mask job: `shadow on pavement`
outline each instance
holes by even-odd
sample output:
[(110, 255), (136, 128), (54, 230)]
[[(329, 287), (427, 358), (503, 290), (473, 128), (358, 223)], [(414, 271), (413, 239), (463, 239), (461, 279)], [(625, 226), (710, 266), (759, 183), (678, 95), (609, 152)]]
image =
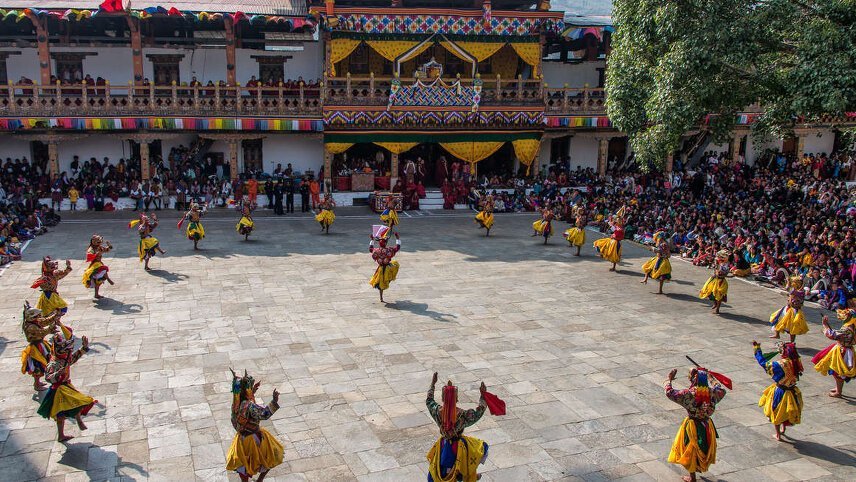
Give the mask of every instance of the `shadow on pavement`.
[(416, 303), (408, 301), (398, 301), (384, 305), (388, 308), (401, 311), (406, 311), (416, 315), (430, 317), (436, 321), (447, 322), (451, 322), (455, 320), (449, 319), (446, 317), (456, 318), (455, 315), (433, 311), (429, 309), (427, 303)]

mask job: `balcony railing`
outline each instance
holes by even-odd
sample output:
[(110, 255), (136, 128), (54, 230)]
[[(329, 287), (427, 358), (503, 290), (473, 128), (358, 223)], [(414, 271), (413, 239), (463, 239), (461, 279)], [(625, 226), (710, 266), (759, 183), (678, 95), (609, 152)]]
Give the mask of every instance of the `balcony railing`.
[[(390, 93), (391, 77), (364, 76), (364, 77), (349, 76), (345, 77), (327, 78), (324, 91), (324, 100), (326, 104), (341, 106), (376, 105), (387, 105)], [(543, 105), (543, 86), (540, 80), (527, 80), (519, 79), (505, 80), (497, 76), (496, 78), (482, 78), (483, 86), (480, 104), (486, 106), (538, 106)], [(417, 79), (400, 77), (402, 86), (412, 85)], [(473, 86), (473, 78), (461, 78), (461, 83), (466, 86)]]
[(225, 116), (253, 115), (266, 116), (300, 116), (319, 115), (321, 111), (321, 86), (308, 87), (302, 83), (295, 87), (280, 85), (275, 87), (257, 86), (195, 86), (173, 85), (168, 86), (136, 85), (130, 83), (126, 86), (107, 85), (11, 85), (0, 88), (0, 115), (41, 116), (102, 116), (121, 115), (206, 116), (210, 115)]
[(604, 89), (600, 88), (550, 88), (548, 87), (544, 89), (544, 100), (547, 114), (604, 114), (606, 111), (606, 97)]

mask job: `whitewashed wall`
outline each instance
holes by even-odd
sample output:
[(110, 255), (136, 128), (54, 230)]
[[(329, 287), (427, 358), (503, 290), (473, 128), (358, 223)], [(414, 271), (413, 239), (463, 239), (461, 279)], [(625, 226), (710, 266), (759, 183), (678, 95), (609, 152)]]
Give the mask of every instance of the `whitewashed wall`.
[(81, 162), (88, 161), (91, 157), (95, 157), (100, 163), (104, 157), (108, 157), (111, 164), (117, 164), (121, 158), (129, 159), (131, 152), (129, 142), (112, 136), (104, 135), (94, 135), (82, 139), (63, 142), (59, 143), (58, 148), (58, 152), (60, 171), (69, 171), (71, 162), (74, 155), (79, 156)]
[(552, 88), (562, 88), (566, 82), (571, 88), (582, 88), (587, 84), (593, 88), (598, 86), (599, 74), (596, 68), (605, 68), (605, 61), (595, 61), (593, 62), (584, 62), (576, 64), (566, 64), (558, 62), (547, 62), (543, 63), (543, 69), (544, 81)]
[(40, 74), (37, 48), (10, 49), (1, 49), (6, 52), (13, 51), (20, 52), (20, 55), (11, 55), (6, 59), (7, 75), (8, 80), (16, 82), (23, 76), (28, 78), (37, 83), (40, 79)]
[(824, 153), (829, 154), (833, 149), (835, 136), (833, 132), (829, 130), (824, 130), (820, 132), (820, 136), (814, 134), (806, 136), (804, 143), (804, 152), (808, 154), (813, 154), (818, 155)]
[(290, 162), (295, 170), (301, 171), (312, 170), (317, 174), (323, 164), (324, 153), (322, 138), (318, 135), (294, 134), (273, 134), (266, 137), (263, 141), (264, 170), (270, 174), (279, 162), (284, 166)]
[(593, 137), (581, 135), (576, 135), (571, 138), (570, 145), (570, 153), (571, 159), (570, 166), (572, 170), (579, 166), (583, 168), (591, 168), (596, 169), (598, 156), (599, 140)]
[(27, 159), (32, 160), (31, 145), (29, 141), (19, 139), (4, 135), (0, 135), (0, 158), (5, 163), (6, 158), (17, 159), (22, 159), (26, 157)]

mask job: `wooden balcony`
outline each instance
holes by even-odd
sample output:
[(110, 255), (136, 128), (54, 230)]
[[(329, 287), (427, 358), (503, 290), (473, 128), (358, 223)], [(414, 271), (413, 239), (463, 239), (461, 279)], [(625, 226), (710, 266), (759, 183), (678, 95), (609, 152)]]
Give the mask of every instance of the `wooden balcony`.
[(134, 116), (260, 116), (283, 117), (320, 116), (321, 110), (320, 87), (308, 87), (302, 84), (295, 88), (282, 85), (276, 87), (218, 86), (143, 86), (130, 84), (126, 86), (104, 85), (10, 85), (0, 89), (0, 115), (35, 117), (85, 117)]
[[(387, 105), (390, 93), (391, 77), (358, 76), (327, 78), (324, 90), (324, 100), (325, 104), (334, 106)], [(525, 106), (529, 107), (543, 105), (544, 100), (542, 83), (538, 80), (527, 80), (519, 79), (505, 80), (498, 77), (494, 78), (482, 78), (483, 86), (480, 105), (487, 106)], [(417, 79), (401, 77), (401, 85), (406, 86), (414, 84)], [(461, 78), (461, 83), (470, 88), (473, 84), (473, 78)], [(453, 82), (450, 78), (447, 83)]]
[(604, 115), (606, 112), (606, 95), (604, 89), (600, 88), (550, 88), (548, 87), (544, 89), (545, 114), (550, 115)]

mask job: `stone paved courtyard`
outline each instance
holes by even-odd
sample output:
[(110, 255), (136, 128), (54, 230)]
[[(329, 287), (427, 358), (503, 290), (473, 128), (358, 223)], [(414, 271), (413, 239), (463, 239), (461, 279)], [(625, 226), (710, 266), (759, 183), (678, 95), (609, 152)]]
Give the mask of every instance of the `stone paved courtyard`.
[[(466, 212), (402, 216), (401, 272), (382, 305), (366, 282), (375, 268), (367, 250), (369, 228), (378, 219), (365, 208), (340, 209), (331, 235), (323, 235), (309, 216), (274, 218), (262, 211), (252, 240), (243, 243), (233, 229), (237, 217), (220, 212), (205, 219), (208, 235), (198, 253), (175, 227), (179, 214), (167, 210), (156, 233), (168, 255), (152, 260), (152, 273), (144, 272), (135, 254), (136, 233), (125, 228), (131, 213), (68, 216), (58, 228), (30, 243), (24, 259), (0, 274), (0, 372), (0, 480), (35, 480), (239, 480), (224, 470), (225, 453), (234, 433), (229, 421), (230, 367), (248, 371), (263, 382), (259, 397), (267, 403), (272, 388), (279, 388), (281, 409), (265, 426), (286, 445), (285, 463), (270, 472), (269, 481), (424, 481), (428, 470), (425, 454), (439, 434), (424, 406), (432, 371), (459, 384), (462, 406), (474, 407), (480, 381), (509, 404), (507, 417), (486, 416), (467, 432), (491, 444), (482, 481), (601, 480), (677, 480), (681, 473), (665, 459), (684, 410), (664, 397), (661, 385), (669, 369), (679, 367), (678, 386), (686, 386), (687, 355), (734, 378), (735, 388), (720, 405), (714, 418), (720, 433), (718, 460), (707, 480), (856, 480), (856, 398), (834, 400), (825, 396), (833, 381), (813, 371), (808, 358), (826, 346), (817, 309), (807, 309), (811, 332), (798, 340), (808, 371), (800, 382), (806, 405), (801, 425), (789, 429), (787, 442), (777, 443), (756, 401), (769, 380), (752, 357), (751, 340), (758, 339), (770, 351), (766, 319), (786, 301), (784, 295), (734, 279), (722, 317), (713, 316), (696, 295), (708, 272), (673, 260), (675, 282), (666, 285), (667, 296), (655, 296), (656, 285), (640, 285), (639, 266), (648, 253), (625, 242), (625, 259), (616, 274), (587, 247), (577, 259), (558, 235), (546, 246), (530, 236), (532, 215), (498, 215), (494, 234), (486, 240)], [(71, 308), (66, 320), (93, 341), (93, 350), (73, 368), (74, 385), (103, 403), (86, 418), (89, 428), (66, 445), (55, 442), (55, 424), (38, 416), (31, 378), (20, 375), (22, 301), (36, 302), (38, 292), (29, 288), (38, 271), (40, 257), (72, 258), (74, 271), (59, 287)], [(117, 249), (105, 259), (117, 284), (102, 291), (109, 298), (96, 303), (80, 282), (86, 245), (93, 230), (104, 235)]]

